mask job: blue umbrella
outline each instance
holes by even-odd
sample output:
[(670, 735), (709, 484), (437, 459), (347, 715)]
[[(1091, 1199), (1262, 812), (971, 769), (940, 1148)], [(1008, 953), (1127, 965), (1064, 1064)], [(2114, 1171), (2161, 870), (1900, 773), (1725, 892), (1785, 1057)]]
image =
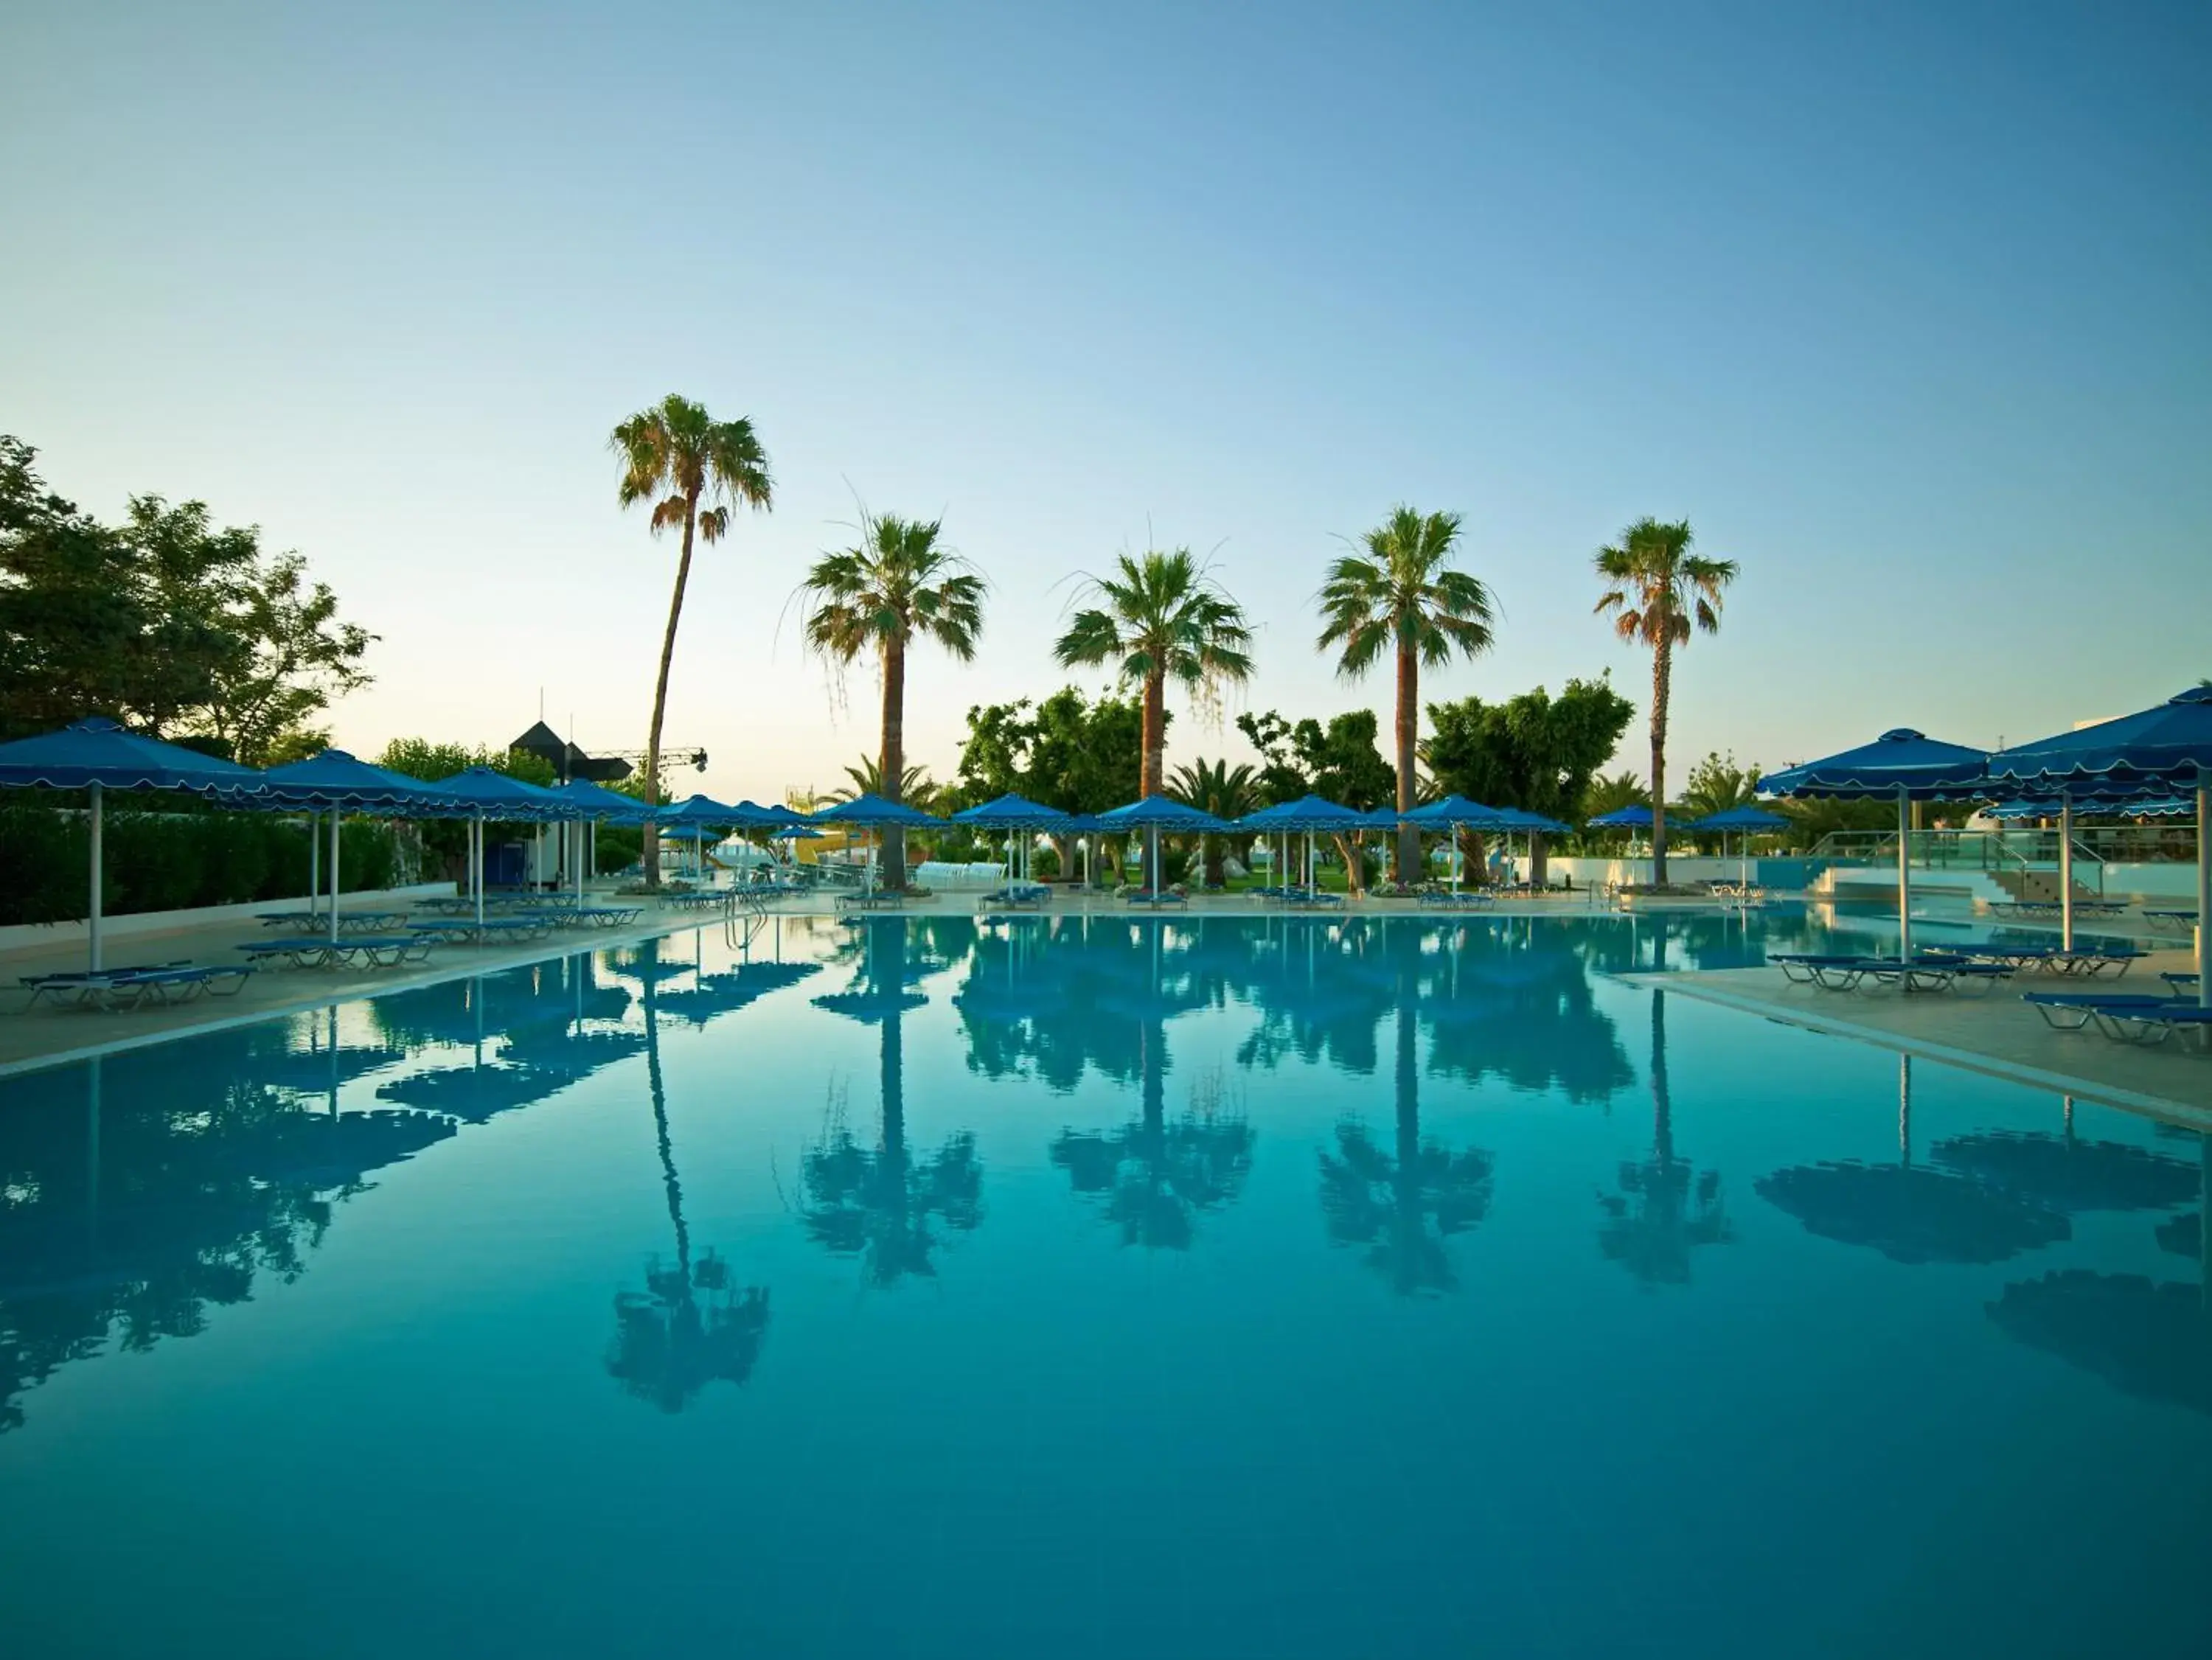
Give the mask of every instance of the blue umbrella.
[[(2075, 795), (2111, 800), (2130, 795), (2154, 796), (2194, 786), (2198, 827), (2197, 962), (2201, 1006), (2212, 1008), (2212, 974), (2208, 974), (2207, 931), (2212, 931), (2212, 846), (2208, 846), (2207, 820), (2212, 817), (2212, 687), (2193, 686), (2152, 709), (2003, 751), (1989, 760), (1990, 778), (2003, 786), (2033, 793), (2061, 793), (2063, 848), (2070, 843), (2070, 803)], [(2070, 924), (2071, 881), (2064, 884)]]
[(1457, 832), (1462, 827), (1491, 830), (1504, 828), (1504, 810), (1471, 800), (1455, 792), (1406, 812), (1401, 821), (1425, 830), (1446, 831), (1453, 839), (1452, 886), (1455, 894), (1459, 886), (1461, 862), (1458, 857)]
[(1589, 828), (1617, 828), (1649, 831), (1655, 827), (1655, 816), (1652, 809), (1647, 805), (1632, 804), (1592, 818), (1587, 821)]
[(587, 865), (596, 867), (596, 824), (600, 819), (627, 826), (640, 826), (650, 820), (654, 811), (641, 799), (609, 790), (590, 779), (576, 779), (552, 789), (550, 792), (569, 804), (579, 813), (575, 826), (577, 846), (574, 854), (575, 894), (580, 906), (582, 901)]
[(1723, 857), (1726, 835), (1731, 833), (1740, 835), (1740, 888), (1749, 888), (1747, 865), (1747, 839), (1750, 833), (1787, 827), (1790, 823), (1788, 817), (1747, 804), (1706, 815), (1683, 827), (1692, 832), (1717, 833), (1723, 836)]
[(734, 809), (702, 794), (694, 794), (680, 803), (661, 808), (654, 815), (656, 823), (662, 825), (690, 825), (726, 827), (739, 821), (743, 816)]
[(1067, 834), (1074, 819), (1069, 814), (1008, 792), (993, 800), (951, 815), (951, 821), (983, 829), (1001, 828), (1011, 833), (1029, 832), (1024, 844), (1038, 833)]
[(1162, 795), (1154, 794), (1097, 815), (1101, 830), (1108, 833), (1144, 831), (1146, 839), (1146, 882), (1152, 892), (1158, 889), (1158, 838), (1162, 830), (1188, 833), (1225, 833), (1232, 827), (1215, 815)]
[(1294, 800), (1275, 803), (1237, 821), (1237, 830), (1283, 837), (1287, 855), (1287, 838), (1291, 833), (1303, 832), (1307, 839), (1309, 886), (1311, 889), (1312, 838), (1316, 833), (1352, 834), (1370, 827), (1366, 814), (1310, 793)]
[(485, 824), (489, 821), (544, 822), (585, 817), (588, 809), (548, 788), (538, 786), (480, 765), (435, 783), (434, 787), (471, 820), (471, 873), (477, 927), (481, 933), (484, 918), (483, 851)]
[(0, 745), (0, 786), (83, 790), (89, 799), (89, 845), (88, 968), (94, 972), (100, 971), (103, 910), (103, 795), (107, 790), (186, 791), (250, 805), (264, 787), (260, 772), (177, 745), (129, 732), (110, 719), (92, 717), (58, 730)]
[(864, 866), (864, 877), (872, 890), (873, 880), (873, 833), (878, 829), (939, 827), (943, 821), (915, 807), (869, 792), (810, 815), (810, 823), (861, 828), (869, 833), (869, 860)]
[(1910, 871), (1911, 802), (1987, 793), (1987, 752), (1930, 739), (1916, 730), (1899, 727), (1886, 732), (1872, 743), (1761, 778), (1758, 788), (1763, 797), (1859, 799), (1894, 797), (1899, 806), (1899, 900), (1901, 958), (1911, 958)]
[(439, 789), (411, 777), (360, 760), (343, 750), (327, 749), (314, 756), (270, 769), (263, 775), (265, 787), (257, 803), (278, 808), (308, 811), (311, 853), (311, 919), (319, 884), (315, 873), (317, 840), (315, 815), (325, 809), (330, 812), (330, 938), (334, 945), (337, 939), (341, 815), (348, 809), (393, 817), (443, 817), (455, 812), (455, 801)]

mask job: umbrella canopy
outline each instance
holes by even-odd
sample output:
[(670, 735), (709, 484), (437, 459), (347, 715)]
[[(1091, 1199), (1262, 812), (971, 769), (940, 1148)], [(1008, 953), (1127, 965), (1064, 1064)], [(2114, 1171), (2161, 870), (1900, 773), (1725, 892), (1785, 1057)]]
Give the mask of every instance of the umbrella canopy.
[(2017, 1341), (2064, 1359), (2130, 1396), (2212, 1413), (2212, 1319), (2207, 1319), (2198, 1287), (2180, 1282), (2154, 1282), (2144, 1275), (2063, 1269), (2005, 1287), (1999, 1299), (1984, 1306), (1990, 1319)]
[(435, 785), (359, 760), (343, 750), (328, 749), (313, 757), (272, 768), (263, 775), (265, 787), (255, 804), (282, 808), (357, 810), (392, 816), (443, 817), (455, 811), (455, 802)]
[(1617, 828), (1650, 831), (1655, 825), (1654, 810), (1647, 805), (1632, 804), (1589, 819), (1587, 822), (1589, 828)]
[(1761, 796), (1842, 798), (1895, 798), (1899, 803), (1899, 826), (1898, 858), (1900, 958), (1912, 956), (1910, 902), (1910, 802), (1977, 795), (1987, 791), (1987, 752), (1930, 739), (1910, 728), (1887, 730), (1872, 743), (1763, 777), (1757, 786)]
[(860, 828), (939, 827), (944, 821), (906, 803), (890, 801), (873, 793), (866, 793), (810, 815), (807, 821), (816, 825), (841, 825)]
[(1401, 815), (1395, 807), (1377, 808), (1360, 815), (1364, 827), (1372, 829), (1396, 829), (1401, 824)]
[(1761, 796), (1849, 798), (1889, 797), (1903, 791), (1911, 800), (1955, 798), (1987, 791), (1988, 752), (1931, 739), (1911, 729), (1899, 728), (1885, 732), (1872, 743), (1764, 776), (1757, 786)]
[(1496, 809), (1495, 827), (1512, 832), (1562, 834), (1569, 832), (1572, 827), (1562, 821), (1547, 815), (1516, 808)]
[(1716, 813), (1681, 827), (1687, 831), (1720, 833), (1753, 833), (1786, 828), (1791, 822), (1786, 816), (1752, 806), (1745, 805)]
[[(2119, 817), (2180, 817), (2192, 815), (2196, 810), (2194, 801), (2175, 797), (2139, 801), (2084, 801), (2080, 804), (2084, 810)], [(2057, 798), (2039, 800), (2018, 797), (1984, 809), (1986, 817), (2003, 821), (2058, 816), (2065, 804)]]
[(2212, 850), (2204, 827), (2212, 814), (2212, 687), (2189, 688), (2153, 709), (2002, 751), (1989, 760), (1989, 775), (2002, 785), (2034, 796), (2064, 791), (2077, 798), (2152, 795), (2193, 785), (2198, 820), (2197, 964), (2201, 1007), (2212, 1008)]
[(579, 817), (582, 810), (556, 792), (479, 765), (435, 783), (434, 791), (448, 799), (455, 811), (471, 815), (510, 821), (538, 821)]
[(96, 973), (101, 966), (103, 891), (102, 796), (106, 790), (168, 790), (236, 798), (240, 804), (251, 804), (265, 789), (262, 773), (165, 741), (131, 733), (109, 718), (89, 718), (61, 730), (0, 745), (0, 786), (86, 790), (89, 795), (89, 903), (88, 915), (88, 968)]
[(2197, 685), (2159, 705), (2137, 713), (2002, 750), (1988, 759), (1987, 776), (1997, 785), (2033, 795), (2052, 794), (2063, 788), (2075, 788), (2089, 795), (2147, 783), (2170, 790), (2191, 785), (2212, 768), (2212, 688)]
[(1162, 795), (1152, 795), (1097, 815), (1098, 830), (1109, 833), (1144, 829), (1155, 829), (1176, 832), (1227, 832), (1231, 826), (1211, 814)]
[(1371, 827), (1366, 815), (1310, 793), (1291, 801), (1276, 803), (1251, 814), (1235, 822), (1237, 830), (1257, 833), (1291, 832), (1352, 832)]
[(735, 803), (730, 809), (733, 816), (731, 821), (739, 828), (758, 831), (777, 830), (798, 821), (800, 816), (784, 808), (764, 808), (746, 799)]
[(1070, 814), (1032, 802), (1012, 791), (994, 800), (951, 815), (951, 822), (982, 828), (1025, 829), (1063, 831), (1073, 821)]
[(655, 815), (656, 822), (661, 825), (686, 825), (725, 827), (740, 821), (743, 816), (734, 809), (704, 795), (695, 793), (680, 803), (660, 809)]
[(774, 839), (791, 840), (826, 839), (825, 833), (811, 828), (802, 823), (790, 823), (783, 826), (774, 832)]
[(206, 794), (256, 794), (264, 787), (259, 772), (181, 746), (128, 731), (112, 720), (95, 716), (57, 730), (0, 745), (0, 786), (40, 786), (61, 789), (176, 790)]
[(550, 791), (587, 816), (635, 823), (642, 821), (653, 812), (641, 799), (611, 791), (589, 779), (578, 779)]
[(1453, 794), (1410, 810), (1402, 815), (1402, 822), (1423, 827), (1440, 829), (1451, 825), (1462, 825), (1473, 827), (1489, 827), (1498, 825), (1504, 810), (1470, 800), (1458, 794)]

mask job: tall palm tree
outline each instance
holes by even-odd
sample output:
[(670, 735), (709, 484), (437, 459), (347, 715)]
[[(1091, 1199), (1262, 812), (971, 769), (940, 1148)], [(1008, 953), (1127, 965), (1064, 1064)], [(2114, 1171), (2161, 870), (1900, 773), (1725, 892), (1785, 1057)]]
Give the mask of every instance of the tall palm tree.
[[(668, 620), (659, 657), (643, 782), (647, 803), (658, 806), (660, 797), (659, 760), (669, 678), (696, 537), (712, 544), (728, 530), (732, 506), (741, 504), (768, 511), (773, 490), (767, 457), (748, 419), (715, 421), (702, 405), (672, 393), (659, 403), (631, 416), (615, 428), (610, 442), (624, 465), (617, 497), (624, 508), (651, 499), (650, 527), (653, 533), (681, 526), (682, 543)], [(643, 834), (642, 863), (647, 882), (658, 881), (658, 839), (649, 823)]]
[[(961, 662), (972, 661), (982, 625), (983, 578), (957, 554), (940, 544), (941, 521), (904, 520), (891, 515), (863, 515), (859, 545), (817, 559), (804, 584), (805, 639), (817, 651), (843, 664), (871, 653), (878, 662), (882, 684), (879, 775), (887, 799), (900, 800), (904, 779), (903, 706), (907, 651), (916, 637), (935, 641)], [(896, 890), (905, 886), (903, 833), (893, 828), (884, 835), (884, 885)]]
[[(1061, 667), (1115, 665), (1118, 680), (1143, 688), (1139, 792), (1147, 797), (1162, 792), (1164, 779), (1165, 688), (1170, 679), (1200, 699), (1216, 697), (1224, 685), (1246, 682), (1252, 672), (1251, 631), (1243, 609), (1217, 584), (1188, 548), (1119, 556), (1115, 575), (1090, 579), (1085, 591), (1096, 603), (1077, 611), (1054, 649)], [(1147, 869), (1146, 885), (1157, 888), (1159, 873)]]
[[(1176, 769), (1169, 782), (1168, 791), (1174, 798), (1225, 821), (1243, 818), (1261, 805), (1257, 774), (1252, 766), (1202, 760)], [(1200, 839), (1205, 886), (1217, 889), (1224, 885), (1224, 857), (1231, 839), (1210, 834)]]
[(1626, 528), (1618, 545), (1601, 548), (1594, 559), (1597, 573), (1610, 585), (1594, 609), (1597, 614), (1614, 613), (1617, 633), (1623, 639), (1648, 645), (1654, 652), (1653, 695), (1650, 713), (1650, 792), (1654, 821), (1652, 837), (1655, 883), (1666, 882), (1665, 749), (1674, 650), (1688, 643), (1694, 628), (1711, 634), (1719, 629), (1723, 590), (1739, 573), (1735, 561), (1705, 558), (1691, 552), (1694, 535), (1687, 520), (1668, 524), (1646, 517)]
[[(1395, 655), (1396, 807), (1402, 814), (1415, 805), (1420, 669), (1442, 666), (1455, 653), (1472, 658), (1492, 645), (1493, 607), (1483, 582), (1449, 564), (1459, 546), (1462, 522), (1458, 513), (1422, 513), (1401, 504), (1384, 523), (1362, 537), (1359, 548), (1332, 563), (1317, 598), (1325, 623), (1316, 645), (1339, 650), (1339, 673), (1346, 680), (1360, 679), (1389, 651)], [(1407, 882), (1419, 863), (1419, 830), (1401, 827), (1397, 840), (1397, 880)]]

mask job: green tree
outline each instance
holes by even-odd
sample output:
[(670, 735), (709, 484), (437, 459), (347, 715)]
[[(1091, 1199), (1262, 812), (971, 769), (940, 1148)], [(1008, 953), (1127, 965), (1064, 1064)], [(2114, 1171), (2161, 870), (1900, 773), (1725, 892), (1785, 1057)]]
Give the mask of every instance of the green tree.
[[(1413, 807), (1421, 669), (1443, 666), (1455, 654), (1473, 658), (1492, 644), (1493, 609), (1489, 591), (1479, 579), (1449, 565), (1459, 547), (1462, 520), (1457, 513), (1420, 513), (1403, 505), (1361, 540), (1364, 551), (1349, 554), (1331, 564), (1318, 599), (1325, 623), (1316, 643), (1321, 650), (1337, 649), (1339, 673), (1347, 680), (1358, 680), (1389, 652), (1395, 661), (1396, 806), (1401, 814)], [(1419, 863), (1419, 831), (1402, 827), (1398, 838), (1398, 879), (1407, 881)]]
[(1613, 776), (1595, 776), (1583, 796), (1578, 817), (1584, 821), (1632, 806), (1650, 806), (1650, 792), (1640, 779), (1626, 771)]
[[(1250, 765), (1201, 760), (1176, 770), (1170, 781), (1168, 792), (1176, 799), (1226, 821), (1239, 819), (1257, 809), (1261, 803), (1256, 774)], [(1200, 838), (1204, 885), (1213, 889), (1224, 886), (1224, 856), (1232, 839), (1211, 833)]]
[[(1542, 687), (1500, 704), (1486, 704), (1478, 697), (1429, 707), (1431, 734), (1423, 753), (1439, 789), (1494, 805), (1511, 806), (1553, 816), (1572, 815), (1587, 795), (1599, 767), (1608, 760), (1634, 714), (1633, 706), (1601, 678), (1593, 682), (1570, 680), (1556, 700)], [(1540, 882), (1545, 879), (1546, 839), (1532, 838), (1532, 876)]]
[[(551, 786), (556, 776), (552, 765), (542, 757), (526, 752), (406, 737), (390, 740), (376, 763), (403, 775), (434, 783), (452, 777), (471, 766), (483, 766), (537, 785)], [(469, 826), (460, 820), (427, 819), (415, 826), (423, 848), (441, 869), (458, 875), (465, 863)], [(488, 826), (488, 833), (510, 834), (515, 826)]]
[[(1120, 556), (1115, 576), (1090, 579), (1085, 592), (1095, 603), (1077, 611), (1054, 649), (1062, 667), (1112, 665), (1120, 682), (1142, 688), (1139, 794), (1146, 797), (1162, 792), (1164, 781), (1165, 687), (1171, 679), (1203, 703), (1214, 701), (1224, 686), (1245, 682), (1252, 673), (1251, 633), (1244, 611), (1214, 582), (1188, 548)], [(1146, 872), (1147, 885), (1158, 886), (1158, 871)]]
[[(672, 393), (659, 404), (630, 416), (614, 429), (610, 442), (623, 465), (617, 495), (624, 508), (651, 500), (649, 527), (653, 534), (680, 527), (682, 541), (670, 609), (659, 663), (644, 772), (648, 804), (659, 804), (661, 746), (669, 677), (696, 538), (713, 544), (726, 533), (735, 504), (769, 510), (773, 491), (768, 458), (748, 418), (716, 421), (701, 404)], [(648, 826), (642, 844), (643, 871), (648, 884), (659, 882), (658, 838)]]
[(340, 617), (330, 587), (309, 580), (299, 554), (264, 554), (257, 529), (215, 526), (204, 503), (171, 506), (155, 495), (132, 498), (123, 525), (106, 529), (45, 489), (34, 470), (35, 452), (18, 439), (0, 437), (0, 725), (16, 732), (43, 730), (94, 712), (256, 765), (321, 745), (312, 718), (369, 678), (362, 665), (374, 636)]
[(824, 793), (817, 799), (825, 803), (847, 803), (867, 794), (901, 801), (925, 811), (934, 811), (939, 803), (941, 789), (929, 776), (926, 766), (917, 763), (904, 766), (896, 797), (883, 788), (883, 775), (878, 757), (863, 755), (855, 762), (841, 769), (847, 783)]
[[(1393, 800), (1397, 793), (1397, 773), (1378, 748), (1379, 724), (1372, 710), (1358, 709), (1331, 717), (1326, 724), (1310, 718), (1290, 723), (1273, 711), (1239, 715), (1237, 725), (1262, 757), (1260, 780), (1268, 802), (1289, 801), (1308, 793), (1365, 811)], [(1364, 888), (1364, 864), (1346, 835), (1332, 838), (1354, 889)]]
[[(982, 626), (983, 578), (941, 542), (941, 521), (904, 520), (890, 515), (864, 515), (857, 546), (820, 557), (811, 569), (801, 593), (806, 610), (802, 627), (809, 645), (826, 658), (847, 666), (866, 654), (876, 657), (881, 675), (881, 744), (878, 771), (889, 800), (901, 801), (904, 771), (903, 706), (908, 651), (917, 638), (935, 642), (962, 663), (972, 661)], [(896, 890), (905, 887), (903, 833), (893, 828), (883, 836), (885, 885)]]
[(1711, 752), (1690, 770), (1680, 802), (1684, 812), (1693, 820), (1754, 804), (1761, 770), (1755, 765), (1747, 768), (1737, 766), (1733, 755)]
[(1650, 716), (1654, 881), (1666, 882), (1665, 754), (1674, 651), (1687, 644), (1694, 630), (1718, 632), (1724, 590), (1739, 573), (1735, 561), (1707, 558), (1691, 552), (1694, 536), (1688, 521), (1665, 523), (1647, 517), (1626, 527), (1618, 545), (1601, 548), (1595, 558), (1595, 571), (1608, 585), (1595, 606), (1597, 615), (1613, 614), (1620, 638), (1650, 647), (1654, 657), (1653, 696)]

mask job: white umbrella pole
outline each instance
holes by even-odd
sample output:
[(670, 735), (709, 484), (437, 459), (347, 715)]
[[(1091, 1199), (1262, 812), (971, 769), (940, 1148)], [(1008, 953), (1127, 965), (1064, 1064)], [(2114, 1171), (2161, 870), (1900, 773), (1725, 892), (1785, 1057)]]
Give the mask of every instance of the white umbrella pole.
[(473, 821), (472, 850), (472, 870), (476, 918), (478, 943), (482, 942), (485, 906), (484, 893), (483, 849), (484, 821), (480, 812)]
[(2061, 790), (2059, 829), (2061, 839), (2059, 852), (2059, 875), (2062, 890), (2062, 949), (2069, 952), (2074, 949), (2075, 910), (2073, 888), (2072, 851), (2073, 814), (2070, 791)]
[(1910, 900), (1910, 862), (1911, 806), (1909, 788), (1901, 785), (1898, 791), (1899, 844), (1898, 855), (1899, 910), (1900, 930), (1900, 961), (1909, 961), (1911, 957)]
[(2196, 797), (2197, 823), (2197, 919), (2196, 963), (2199, 984), (2199, 1007), (2212, 1009), (2212, 974), (2208, 974), (2208, 930), (2212, 930), (2212, 845), (2208, 845), (2208, 819), (2212, 817), (2212, 772), (2200, 768)]
[(89, 888), (88, 927), (90, 972), (98, 972), (102, 966), (103, 875), (103, 788), (96, 780), (88, 785), (89, 811)]
[(586, 821), (579, 818), (572, 826), (574, 840), (574, 867), (576, 900), (579, 908), (582, 907), (585, 897), (584, 858)]
[(329, 929), (329, 937), (331, 943), (336, 945), (338, 931), (338, 899), (340, 888), (340, 840), (339, 834), (342, 815), (334, 805), (330, 815), (330, 850), (331, 910)]
[(310, 904), (309, 913), (311, 928), (319, 917), (321, 894), (320, 851), (320, 815), (312, 810), (307, 814), (310, 846)]

